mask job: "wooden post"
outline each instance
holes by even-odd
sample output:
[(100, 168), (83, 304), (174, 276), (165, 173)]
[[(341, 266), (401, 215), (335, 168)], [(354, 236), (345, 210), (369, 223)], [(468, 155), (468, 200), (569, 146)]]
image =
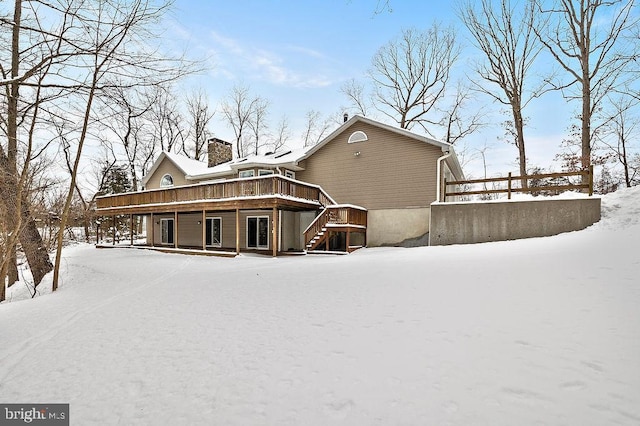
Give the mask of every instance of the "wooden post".
[(235, 226), (236, 234), (236, 254), (239, 255), (240, 253), (240, 227), (239, 229), (240, 217), (239, 210), (240, 209), (236, 208), (236, 228)]
[[(116, 226), (116, 215), (113, 215), (112, 218), (113, 231), (112, 232), (112, 245), (114, 245), (115, 247), (116, 241), (116, 231), (117, 233)], [(59, 231), (62, 232), (62, 231), (63, 230)]]
[(330, 247), (330, 242), (329, 244), (331, 234), (329, 230), (327, 229), (326, 233), (325, 242), (325, 250), (328, 251), (329, 251)]
[(589, 196), (591, 196), (593, 195), (594, 177), (594, 167), (592, 163), (589, 167)]
[(134, 217), (132, 213), (130, 216), (130, 243), (132, 247), (134, 245), (133, 228), (133, 219)]
[(273, 220), (272, 231), (273, 235), (272, 248), (272, 256), (275, 257), (277, 256), (278, 240), (278, 211), (276, 207), (273, 207), (272, 214)]
[(349, 246), (350, 248), (350, 232), (349, 227), (346, 232), (346, 252), (349, 253), (350, 251)]
[[(154, 247), (154, 234), (155, 230), (154, 226), (155, 226), (154, 218), (154, 214), (152, 212), (150, 217), (151, 223), (151, 227), (150, 246), (153, 247)], [(149, 244), (149, 236), (147, 236), (147, 244)]]
[(441, 201), (446, 202), (447, 192), (447, 181), (446, 177), (443, 177), (443, 183), (441, 191), (441, 194), (438, 194), (438, 201), (443, 200)]
[(510, 171), (508, 174), (508, 199), (511, 199), (512, 183), (512, 174)]
[(201, 220), (202, 228), (202, 247), (203, 251), (206, 250), (206, 212), (204, 209), (202, 212), (202, 222)]
[(174, 213), (174, 248), (178, 249), (178, 214), (177, 209)]

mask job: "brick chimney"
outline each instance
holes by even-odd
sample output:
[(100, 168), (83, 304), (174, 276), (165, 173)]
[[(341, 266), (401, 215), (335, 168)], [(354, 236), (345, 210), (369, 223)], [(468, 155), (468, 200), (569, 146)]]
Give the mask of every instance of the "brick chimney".
[(217, 138), (212, 138), (208, 140), (208, 167), (212, 167), (232, 160), (232, 144)]

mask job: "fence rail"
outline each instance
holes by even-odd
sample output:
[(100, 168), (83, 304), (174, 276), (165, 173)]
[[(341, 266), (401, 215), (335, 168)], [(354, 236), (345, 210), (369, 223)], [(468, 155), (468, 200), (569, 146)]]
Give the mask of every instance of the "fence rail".
[[(525, 193), (559, 192), (569, 190), (583, 190), (589, 194), (589, 196), (593, 195), (593, 164), (588, 169), (579, 171), (515, 176), (509, 173), (507, 177), (501, 177), (455, 181), (450, 181), (444, 180), (444, 199), (446, 202), (446, 197), (455, 196), (481, 195), (496, 194), (507, 194), (508, 199), (511, 199), (511, 194), (520, 192)], [(500, 183), (506, 182), (506, 188), (497, 188), (478, 190), (468, 190), (464, 187), (475, 184)], [(581, 183), (572, 183), (568, 178), (580, 175)], [(548, 184), (542, 183), (544, 180), (565, 181), (560, 183), (552, 183)], [(449, 191), (449, 186), (455, 186), (456, 189)], [(522, 186), (523, 181), (527, 182), (526, 186)]]

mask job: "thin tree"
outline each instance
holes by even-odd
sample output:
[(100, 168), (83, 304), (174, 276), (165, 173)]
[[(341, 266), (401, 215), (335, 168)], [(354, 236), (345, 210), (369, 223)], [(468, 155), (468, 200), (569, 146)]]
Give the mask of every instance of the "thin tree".
[(146, 146), (153, 143), (153, 139), (149, 137), (148, 122), (145, 118), (150, 114), (155, 103), (156, 99), (147, 93), (144, 88), (130, 87), (123, 85), (118, 85), (107, 90), (104, 95), (109, 101), (104, 103), (102, 124), (108, 133), (99, 139), (115, 154), (116, 148), (111, 140), (112, 136), (117, 139), (119, 147), (123, 150), (128, 167), (133, 191), (138, 191), (141, 171), (139, 165), (140, 152), (144, 150)]
[(180, 112), (176, 101), (176, 97), (172, 92), (170, 87), (160, 86), (156, 86), (156, 92), (152, 97), (155, 101), (152, 108), (149, 120), (152, 129), (151, 132), (153, 144), (159, 147), (161, 151), (168, 152), (178, 152), (184, 144), (187, 132), (183, 125), (185, 121)]
[(257, 155), (262, 147), (265, 143), (263, 138), (268, 130), (267, 122), (269, 101), (263, 98), (258, 96), (253, 103), (253, 109), (248, 125), (251, 132), (251, 145), (253, 154)]
[(537, 13), (545, 14), (550, 17), (549, 24), (545, 28), (535, 29), (536, 34), (546, 48), (568, 77), (567, 81), (552, 82), (555, 88), (561, 91), (567, 99), (581, 101), (581, 107), (578, 115), (580, 122), (580, 163), (583, 169), (588, 168), (592, 161), (592, 145), (594, 137), (593, 123), (596, 111), (600, 108), (605, 96), (624, 84), (629, 64), (637, 59), (638, 42), (624, 43), (628, 33), (637, 29), (638, 17), (631, 12), (635, 4), (634, 0), (558, 0), (553, 7), (547, 8), (541, 0), (534, 0), (537, 8)]
[[(543, 47), (533, 32), (538, 30), (540, 24), (534, 3), (529, 1), (523, 5), (516, 1), (513, 5), (510, 0), (501, 0), (498, 8), (491, 0), (482, 0), (478, 2), (466, 2), (459, 11), (459, 15), (473, 37), (476, 45), (484, 55), (485, 61), (476, 65), (476, 71), (487, 84), (476, 83), (476, 88), (508, 108), (512, 118), (513, 141), (518, 150), (518, 156), (520, 175), (525, 176), (527, 172), (523, 110), (531, 100), (539, 95), (539, 89), (531, 91), (526, 89), (530, 79), (529, 75), (533, 64)], [(523, 188), (527, 188), (527, 180), (523, 178), (521, 182)]]
[(183, 145), (183, 153), (189, 157), (198, 160), (203, 160), (207, 153), (207, 141), (210, 135), (209, 125), (216, 112), (209, 108), (209, 102), (206, 95), (201, 89), (190, 93), (185, 100), (188, 120), (190, 127), (187, 139)]
[(279, 121), (276, 126), (274, 135), (272, 139), (271, 146), (271, 151), (276, 152), (285, 146), (291, 136), (290, 130), (290, 126), (289, 121), (286, 115), (283, 115)]
[(604, 133), (597, 139), (612, 153), (615, 160), (622, 168), (623, 180), (626, 187), (630, 187), (637, 183), (637, 176), (640, 171), (634, 167), (632, 146), (636, 141), (636, 150), (638, 146), (637, 142), (640, 135), (640, 118), (637, 113), (637, 108), (640, 103), (640, 100), (627, 96), (612, 96), (608, 97), (608, 107), (604, 109), (608, 113), (605, 122), (607, 123)]
[(340, 90), (347, 98), (353, 111), (357, 114), (366, 117), (368, 114), (370, 104), (364, 85), (352, 78), (343, 83)]
[(235, 136), (236, 154), (238, 158), (244, 158), (247, 154), (247, 142), (249, 138), (247, 133), (250, 131), (250, 124), (255, 110), (255, 106), (259, 101), (260, 98), (252, 95), (248, 86), (235, 85), (227, 95), (221, 106), (224, 117), (229, 127), (231, 127)]
[[(444, 108), (440, 108), (442, 112), (442, 117), (438, 125), (444, 129), (444, 133), (439, 139), (447, 143), (454, 144), (470, 135), (486, 125), (486, 114), (482, 107), (472, 107), (475, 109), (470, 111), (470, 104), (475, 104), (475, 96), (467, 85), (458, 82), (454, 93), (451, 97), (451, 101), (445, 104)], [(428, 135), (433, 132), (427, 131)]]
[(401, 128), (410, 129), (417, 124), (426, 130), (429, 126), (438, 124), (439, 119), (434, 117), (438, 105), (445, 95), (450, 76), (451, 69), (459, 56), (460, 50), (454, 29), (434, 23), (431, 27), (424, 31), (405, 29), (399, 37), (380, 48), (373, 58), (369, 75), (375, 86), (374, 100), (376, 108), (383, 114), (396, 121)]
[[(92, 3), (92, 7), (79, 9), (73, 16), (78, 23), (75, 44), (81, 46), (81, 55), (77, 57), (81, 66), (77, 69), (86, 71), (86, 79), (81, 86), (82, 106), (79, 117), (81, 124), (77, 137), (70, 183), (60, 223), (60, 229), (64, 229), (69, 219), (69, 212), (76, 186), (80, 161), (90, 125), (94, 121), (93, 112), (94, 101), (99, 100), (104, 86), (114, 82), (114, 77), (118, 76), (117, 85), (123, 85), (120, 79), (125, 78), (131, 86), (142, 85), (154, 85), (174, 79), (184, 74), (184, 68), (175, 62), (143, 49), (145, 45), (142, 41), (155, 37), (153, 29), (167, 8), (166, 4), (156, 5), (149, 0), (136, 0), (132, 2), (116, 0), (104, 0)], [(52, 288), (55, 292), (58, 286), (63, 236), (61, 231), (58, 236)], [(139, 46), (137, 50), (131, 46)]]
[(331, 117), (324, 119), (319, 111), (315, 110), (309, 110), (305, 115), (306, 118), (304, 130), (302, 136), (304, 147), (314, 146), (320, 142), (331, 126)]

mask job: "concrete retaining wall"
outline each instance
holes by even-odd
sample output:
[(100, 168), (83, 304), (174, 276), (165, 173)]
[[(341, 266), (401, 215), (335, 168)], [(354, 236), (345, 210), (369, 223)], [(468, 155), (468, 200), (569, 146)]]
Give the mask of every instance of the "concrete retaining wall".
[(423, 208), (387, 209), (373, 210), (368, 210), (367, 215), (367, 246), (371, 247), (398, 244), (407, 239), (419, 237), (429, 231), (429, 220), (430, 208), (425, 207)]
[(430, 232), (430, 245), (463, 244), (547, 236), (583, 229), (600, 220), (601, 200), (596, 197), (574, 199), (549, 199), (545, 200), (463, 203), (435, 203), (431, 205)]

